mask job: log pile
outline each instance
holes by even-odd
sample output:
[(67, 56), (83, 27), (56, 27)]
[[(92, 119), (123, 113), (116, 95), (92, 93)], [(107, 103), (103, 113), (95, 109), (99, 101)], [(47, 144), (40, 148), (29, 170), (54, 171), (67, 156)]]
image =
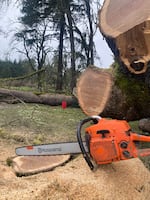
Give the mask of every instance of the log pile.
[(99, 26), (101, 32), (105, 38), (108, 45), (112, 51), (120, 65), (127, 67), (130, 72), (136, 74), (141, 74), (146, 72), (150, 64), (150, 6), (150, 0), (105, 0), (102, 8), (99, 13)]

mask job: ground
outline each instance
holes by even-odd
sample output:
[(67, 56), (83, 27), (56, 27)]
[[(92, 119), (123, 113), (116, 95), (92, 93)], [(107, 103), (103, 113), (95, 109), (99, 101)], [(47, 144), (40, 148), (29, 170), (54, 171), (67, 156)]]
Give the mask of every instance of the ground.
[[(148, 200), (150, 192), (150, 175), (149, 171), (139, 159), (134, 159), (113, 163), (108, 165), (100, 166), (93, 172), (89, 169), (81, 154), (62, 166), (57, 167), (52, 171), (41, 173), (35, 175), (23, 177), (17, 177), (14, 172), (12, 167), (8, 166), (9, 162), (9, 158), (15, 157), (15, 148), (24, 144), (35, 141), (40, 142), (46, 138), (40, 137), (42, 135), (40, 127), (44, 123), (41, 117), (40, 126), (35, 127), (34, 131), (32, 130), (28, 123), (32, 120), (38, 125), (37, 123), (40, 116), (38, 116), (39, 111), (39, 107), (26, 106), (20, 109), (20, 104), (18, 112), (18, 104), (12, 108), (10, 105), (9, 115), (14, 110), (20, 114), (20, 116), (13, 114), (13, 120), (8, 114), (7, 118), (3, 111), (4, 106), (1, 107), (1, 114), (4, 118), (0, 122), (2, 128), (0, 132), (0, 200), (29, 200), (27, 199), (36, 200), (101, 200), (134, 200), (132, 199), (141, 200)], [(69, 123), (76, 121), (69, 113), (69, 109), (65, 111), (60, 109), (59, 112), (59, 117), (61, 111), (66, 118), (69, 114)], [(34, 132), (40, 129), (38, 137)], [(67, 133), (68, 137), (67, 136), (68, 141), (71, 128)], [(18, 130), (17, 124), (22, 125)], [(42, 114), (46, 109), (42, 107)], [(50, 109), (52, 112), (52, 108), (47, 107), (46, 110)], [(49, 139), (53, 136), (46, 135)], [(24, 125), (29, 126), (26, 130)], [(60, 136), (59, 135), (55, 135), (56, 139)], [(46, 127), (42, 129), (46, 132)], [(67, 139), (60, 137), (61, 140)], [(5, 130), (6, 126), (10, 128)], [(30, 110), (32, 114), (28, 114)], [(67, 124), (68, 121), (62, 123)], [(22, 118), (18, 117), (20, 117), (23, 112)], [(53, 127), (50, 128), (54, 131), (54, 130)], [(9, 109), (8, 105), (6, 109)], [(72, 109), (71, 112), (75, 112)], [(57, 118), (57, 124), (59, 119)], [(61, 129), (65, 128), (65, 125)], [(49, 122), (48, 121), (50, 127), (50, 120)]]
[(0, 200), (25, 200), (29, 199), (34, 200), (49, 200), (87, 200), (85, 199), (94, 200), (107, 200), (111, 199), (118, 200), (134, 200), (132, 199), (141, 200), (146, 200), (149, 198), (150, 186), (150, 175), (149, 171), (145, 168), (142, 162), (138, 159), (132, 159), (128, 161), (117, 162), (112, 164), (101, 166), (93, 172), (89, 169), (82, 156), (78, 156), (78, 157), (72, 160), (63, 166), (56, 168), (52, 171), (47, 172), (25, 177), (17, 177), (13, 171), (12, 167), (7, 166), (6, 163), (7, 158), (15, 156), (14, 152), (16, 145), (10, 143), (5, 140), (1, 139), (0, 142)]

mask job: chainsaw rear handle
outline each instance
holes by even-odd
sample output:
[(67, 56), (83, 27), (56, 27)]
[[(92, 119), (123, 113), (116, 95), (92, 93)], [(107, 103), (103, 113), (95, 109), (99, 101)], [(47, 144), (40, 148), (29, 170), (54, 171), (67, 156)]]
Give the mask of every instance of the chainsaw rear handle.
[(95, 122), (101, 119), (101, 117), (97, 116), (92, 116), (94, 117), (90, 117), (83, 120), (78, 124), (77, 131), (77, 139), (82, 153), (84, 158), (86, 161), (91, 170), (95, 169), (94, 168), (94, 165), (92, 163), (88, 154), (85, 149), (84, 145), (83, 144), (81, 133), (82, 126), (86, 123), (90, 121), (94, 121), (92, 122), (97, 123)]
[[(132, 141), (136, 141), (134, 142), (138, 141), (145, 142), (150, 142), (150, 136), (146, 136), (134, 133), (132, 135), (131, 133), (131, 137), (130, 135)], [(137, 149), (137, 154), (138, 158), (139, 156), (143, 157), (146, 156), (150, 156), (150, 148), (146, 148), (148, 149)]]
[(138, 134), (132, 133), (131, 137), (132, 141), (137, 141), (146, 142), (150, 142), (150, 137), (148, 136), (146, 136)]

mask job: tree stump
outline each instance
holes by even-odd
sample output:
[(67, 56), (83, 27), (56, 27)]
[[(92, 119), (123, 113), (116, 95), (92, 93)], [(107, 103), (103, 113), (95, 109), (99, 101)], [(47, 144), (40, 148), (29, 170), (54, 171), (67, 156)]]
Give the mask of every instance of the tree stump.
[(13, 168), (15, 172), (18, 176), (25, 176), (39, 173), (49, 171), (53, 169), (58, 166), (62, 165), (70, 159), (70, 155), (58, 155), (54, 156), (19, 156), (13, 159)]

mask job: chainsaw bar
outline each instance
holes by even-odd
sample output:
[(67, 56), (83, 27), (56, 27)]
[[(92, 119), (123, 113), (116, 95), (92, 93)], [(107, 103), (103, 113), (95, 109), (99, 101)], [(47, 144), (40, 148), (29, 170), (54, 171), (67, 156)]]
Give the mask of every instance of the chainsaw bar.
[[(20, 147), (16, 148), (16, 154), (20, 156), (43, 156), (58, 155), (73, 154), (77, 154), (81, 153), (81, 151), (78, 142), (65, 142), (63, 143), (58, 143), (48, 144), (36, 145)], [(86, 145), (86, 142), (83, 142), (83, 144), (86, 150), (87, 153), (88, 151), (88, 149)]]

